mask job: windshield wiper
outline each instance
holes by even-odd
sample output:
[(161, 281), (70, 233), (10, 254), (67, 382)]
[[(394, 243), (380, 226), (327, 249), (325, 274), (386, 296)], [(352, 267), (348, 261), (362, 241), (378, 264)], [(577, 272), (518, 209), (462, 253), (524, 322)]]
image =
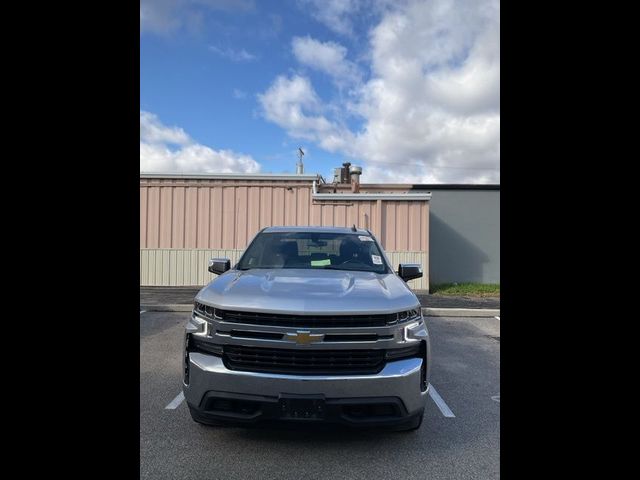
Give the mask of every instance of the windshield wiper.
[(275, 269), (280, 268), (282, 267), (266, 266), (254, 266), (250, 267), (237, 267), (238, 270), (247, 271), (245, 270), (258, 269)]
[(373, 270), (368, 270), (360, 268), (345, 268), (339, 265), (328, 265), (321, 268), (326, 269), (335, 270), (356, 271), (361, 271), (370, 272)]

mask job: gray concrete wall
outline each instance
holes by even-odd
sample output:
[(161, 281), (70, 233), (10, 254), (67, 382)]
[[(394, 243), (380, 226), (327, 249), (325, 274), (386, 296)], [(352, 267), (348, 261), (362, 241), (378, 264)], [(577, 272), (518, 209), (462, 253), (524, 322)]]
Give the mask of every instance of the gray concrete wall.
[(432, 189), (432, 198), (430, 205), (430, 284), (460, 282), (500, 283), (500, 190), (446, 190)]

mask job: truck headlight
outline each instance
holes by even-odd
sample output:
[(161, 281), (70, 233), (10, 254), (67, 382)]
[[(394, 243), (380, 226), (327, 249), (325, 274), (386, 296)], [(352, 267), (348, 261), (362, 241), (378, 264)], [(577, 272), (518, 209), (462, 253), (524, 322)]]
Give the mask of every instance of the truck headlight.
[(418, 307), (405, 311), (400, 312), (396, 314), (396, 318), (392, 321), (386, 323), (389, 325), (401, 324), (413, 321), (420, 320), (422, 317), (421, 312), (421, 308), (419, 305)]
[(197, 302), (195, 302), (194, 305), (193, 313), (204, 318), (212, 320), (215, 319), (222, 319), (217, 313), (215, 307), (214, 307)]
[(214, 319), (220, 319), (216, 314), (216, 308), (196, 302), (195, 302), (190, 321), (191, 325), (195, 328), (195, 332), (191, 333), (210, 335), (214, 331), (212, 321)]
[(417, 307), (406, 312), (406, 321), (409, 321), (417, 319), (421, 317), (421, 308)]

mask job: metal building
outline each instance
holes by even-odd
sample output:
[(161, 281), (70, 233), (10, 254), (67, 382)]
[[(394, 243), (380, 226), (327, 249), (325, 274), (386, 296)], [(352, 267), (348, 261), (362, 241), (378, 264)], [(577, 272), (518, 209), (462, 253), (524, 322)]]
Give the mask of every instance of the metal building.
[(356, 226), (360, 228), (369, 228), (382, 244), (395, 269), (399, 263), (421, 263), (425, 277), (408, 282), (413, 289), (429, 290), (429, 202), (432, 193), (425, 191), (411, 191), (411, 185), (359, 184), (359, 168), (346, 166), (337, 170), (333, 183), (325, 183), (319, 175), (291, 174), (218, 174), (212, 175), (140, 174), (140, 284), (147, 286), (183, 286), (204, 285), (214, 277), (206, 269), (210, 257), (228, 257), (235, 263), (254, 235), (263, 227), (283, 225)]
[(430, 239), (429, 244), (431, 253), (429, 267), (431, 285), (454, 282), (500, 283), (500, 185), (449, 185), (414, 185), (412, 191), (430, 191), (432, 195), (430, 206)]

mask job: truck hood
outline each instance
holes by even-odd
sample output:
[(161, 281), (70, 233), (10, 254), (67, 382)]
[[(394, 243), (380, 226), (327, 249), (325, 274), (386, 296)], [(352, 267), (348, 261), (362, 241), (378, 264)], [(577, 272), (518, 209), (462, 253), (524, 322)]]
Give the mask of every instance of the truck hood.
[(196, 297), (197, 301), (222, 309), (271, 313), (294, 314), (369, 314), (392, 313), (413, 308), (419, 305), (418, 299), (401, 278), (394, 274), (380, 274), (358, 271), (295, 269), (254, 269), (245, 271), (231, 270), (215, 279), (201, 290)]

